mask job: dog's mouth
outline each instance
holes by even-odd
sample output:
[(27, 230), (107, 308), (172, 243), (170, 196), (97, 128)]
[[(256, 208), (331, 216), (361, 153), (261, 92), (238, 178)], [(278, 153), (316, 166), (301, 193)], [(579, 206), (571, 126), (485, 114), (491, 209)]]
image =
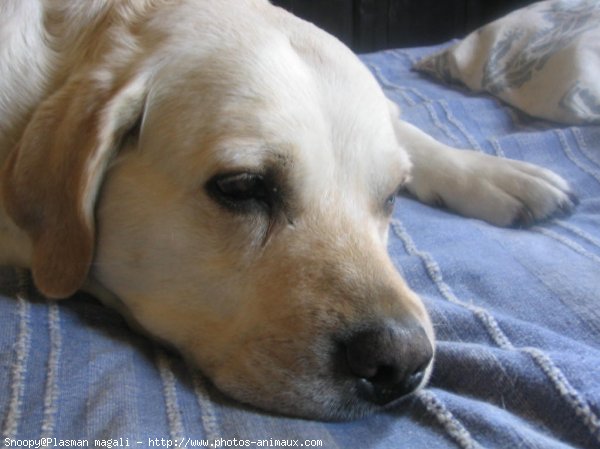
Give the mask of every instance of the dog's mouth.
[(434, 349), (426, 330), (416, 322), (402, 322), (388, 320), (381, 323), (365, 325), (334, 339), (317, 338), (310, 349), (300, 353), (291, 342), (283, 342), (278, 346), (264, 347), (250, 355), (242, 355), (234, 364), (212, 373), (213, 380), (218, 388), (235, 399), (271, 412), (291, 416), (332, 421), (356, 419), (383, 409), (396, 406), (426, 383), (430, 375), (433, 362)]

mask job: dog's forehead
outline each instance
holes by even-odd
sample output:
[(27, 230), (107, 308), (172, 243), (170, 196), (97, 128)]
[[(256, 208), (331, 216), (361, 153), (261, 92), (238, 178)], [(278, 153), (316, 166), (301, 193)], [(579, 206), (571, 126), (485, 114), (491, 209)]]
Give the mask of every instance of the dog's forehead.
[(298, 178), (320, 189), (342, 184), (381, 183), (381, 190), (387, 190), (401, 179), (409, 167), (408, 159), (396, 141), (387, 100), (371, 74), (349, 50), (330, 36), (277, 30), (249, 41), (214, 49), (203, 55), (184, 54), (166, 69), (165, 82), (158, 95), (164, 99), (158, 114), (166, 116), (170, 123), (165, 133), (178, 132), (172, 143), (185, 134), (192, 157), (203, 167), (213, 171), (252, 168), (267, 164), (283, 171), (294, 171)]

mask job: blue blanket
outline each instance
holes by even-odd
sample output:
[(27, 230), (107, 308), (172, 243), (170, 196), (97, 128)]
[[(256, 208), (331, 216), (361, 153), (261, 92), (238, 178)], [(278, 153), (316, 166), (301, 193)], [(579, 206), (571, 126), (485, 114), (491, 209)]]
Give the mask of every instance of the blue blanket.
[(390, 97), (401, 106), (405, 118), (445, 143), (510, 158), (524, 160), (552, 168), (571, 182), (582, 201), (572, 216), (544, 222), (526, 230), (502, 229), (427, 207), (407, 197), (397, 201), (388, 248), (398, 269), (417, 293), (421, 294), (431, 314), (439, 341), (435, 371), (429, 387), (411, 399), (389, 410), (355, 422), (323, 423), (272, 416), (240, 405), (224, 397), (179, 358), (129, 329), (120, 317), (83, 293), (61, 303), (46, 302), (33, 291), (27, 274), (4, 268), (0, 273), (3, 295), (0, 302), (0, 446), (25, 447), (30, 440), (46, 439), (47, 446), (87, 441), (87, 447), (153, 447), (196, 446), (209, 442), (214, 447), (297, 445), (306, 447), (353, 448), (600, 448), (600, 127), (566, 127), (528, 118), (494, 99), (443, 86), (410, 69), (414, 61), (435, 48), (388, 51), (362, 56)]

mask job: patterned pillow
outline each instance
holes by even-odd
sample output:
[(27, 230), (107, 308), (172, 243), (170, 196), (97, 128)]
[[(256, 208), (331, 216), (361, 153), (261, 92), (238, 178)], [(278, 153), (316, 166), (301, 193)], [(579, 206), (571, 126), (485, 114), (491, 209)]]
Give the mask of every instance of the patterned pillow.
[(581, 124), (600, 123), (600, 0), (550, 0), (540, 2), (514, 12), (475, 31), (454, 45), (416, 63), (415, 69), (431, 74), (447, 82), (460, 83), (477, 92), (486, 91), (533, 116), (569, 124)]

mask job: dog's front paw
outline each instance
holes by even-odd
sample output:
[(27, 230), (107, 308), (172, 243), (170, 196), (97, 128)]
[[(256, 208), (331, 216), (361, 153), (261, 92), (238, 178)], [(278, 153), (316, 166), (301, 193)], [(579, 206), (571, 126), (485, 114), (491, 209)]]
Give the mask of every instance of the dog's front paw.
[(520, 227), (529, 226), (536, 222), (557, 216), (564, 216), (570, 214), (579, 202), (578, 198), (571, 188), (568, 182), (552, 171), (538, 166), (518, 161), (501, 159), (497, 172), (492, 174), (489, 182), (503, 194), (508, 196), (507, 201), (499, 201), (493, 224), (508, 225)]
[(551, 171), (528, 163), (494, 157), (471, 151), (454, 151), (451, 158), (446, 159), (437, 176), (428, 183), (419, 183), (410, 189), (418, 198), (428, 203), (445, 206), (463, 215), (481, 219), (498, 226), (529, 226), (535, 222), (559, 215), (570, 214), (579, 201), (565, 179)]

